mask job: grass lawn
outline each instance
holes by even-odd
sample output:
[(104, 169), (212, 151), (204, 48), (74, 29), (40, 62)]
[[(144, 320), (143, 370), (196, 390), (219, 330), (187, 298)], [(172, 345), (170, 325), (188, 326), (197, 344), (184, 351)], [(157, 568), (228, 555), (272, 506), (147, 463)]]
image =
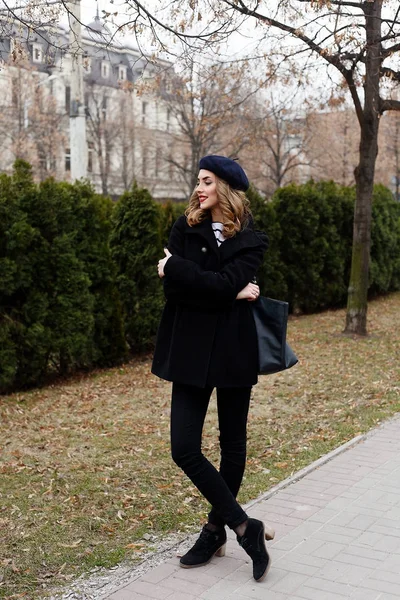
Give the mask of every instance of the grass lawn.
[[(43, 599), (52, 587), (64, 584), (97, 565), (108, 567), (124, 561), (136, 561), (153, 544), (142, 535), (191, 531), (204, 522), (207, 506), (169, 457), (169, 405), (170, 385), (150, 375), (150, 358), (118, 368), (100, 371), (41, 389), (0, 398), (0, 598)], [(398, 358), (400, 354), (400, 292), (372, 302), (369, 309), (369, 336), (363, 339), (341, 336), (345, 315), (343, 310), (293, 318), (289, 325), (289, 340), (299, 357), (301, 363), (285, 373), (263, 377), (254, 389), (249, 422), (249, 449), (247, 469), (239, 500), (246, 502), (327, 452), (400, 410), (400, 382)], [(204, 439), (205, 453), (215, 461), (218, 456), (218, 433), (214, 400), (207, 418)]]

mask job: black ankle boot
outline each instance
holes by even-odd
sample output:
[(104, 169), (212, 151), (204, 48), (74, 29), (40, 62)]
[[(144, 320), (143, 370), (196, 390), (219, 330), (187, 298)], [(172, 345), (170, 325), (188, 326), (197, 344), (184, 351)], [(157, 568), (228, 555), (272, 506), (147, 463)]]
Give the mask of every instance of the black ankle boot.
[(263, 523), (257, 519), (249, 518), (245, 532), (243, 536), (237, 535), (237, 541), (251, 558), (253, 562), (253, 577), (258, 582), (264, 579), (269, 569), (271, 562), (269, 555), (266, 549), (265, 541), (266, 537), (265, 529)]
[(199, 537), (192, 548), (183, 556), (180, 559), (180, 566), (184, 568), (189, 568), (198, 567), (207, 564), (214, 555), (219, 556), (224, 556), (227, 538), (225, 528), (214, 531), (209, 530), (206, 524), (202, 530)]

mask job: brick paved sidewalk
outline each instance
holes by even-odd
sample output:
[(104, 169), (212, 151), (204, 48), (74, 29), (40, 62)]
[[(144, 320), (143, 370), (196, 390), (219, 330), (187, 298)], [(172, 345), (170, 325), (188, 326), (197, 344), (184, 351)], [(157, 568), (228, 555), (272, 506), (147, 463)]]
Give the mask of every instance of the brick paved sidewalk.
[(263, 497), (255, 501), (248, 511), (251, 516), (259, 518), (276, 527), (276, 539), (268, 544), (273, 564), (264, 582), (256, 584), (251, 576), (251, 565), (244, 551), (238, 546), (233, 533), (229, 533), (227, 553), (224, 558), (214, 558), (207, 566), (188, 570), (178, 567), (178, 559), (170, 559), (109, 596), (109, 600), (299, 600), (340, 600), (346, 598), (357, 600), (400, 600), (400, 418), (397, 417), (375, 430), (360, 442), (341, 452), (334, 453), (332, 458), (297, 481), (287, 483), (270, 496)]

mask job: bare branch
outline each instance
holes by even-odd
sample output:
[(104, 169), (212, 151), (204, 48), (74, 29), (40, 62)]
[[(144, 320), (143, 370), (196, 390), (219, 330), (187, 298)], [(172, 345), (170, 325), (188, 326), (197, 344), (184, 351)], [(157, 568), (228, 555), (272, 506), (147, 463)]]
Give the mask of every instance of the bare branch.
[(400, 102), (399, 100), (389, 99), (384, 99), (386, 100), (381, 100), (380, 107), (380, 112), (383, 113), (383, 112), (392, 110), (395, 111), (400, 111)]
[(395, 81), (399, 81), (400, 83), (400, 72), (387, 67), (381, 67), (381, 75), (387, 77), (392, 80)]
[[(363, 11), (364, 11), (363, 3), (359, 3), (353, 2), (349, 0), (330, 0), (329, 3), (330, 5), (345, 6), (350, 7), (357, 8)], [(300, 2), (305, 3), (309, 3), (309, 0), (297, 0)]]
[(382, 61), (386, 58), (394, 54), (395, 53), (400, 51), (400, 43), (398, 43), (386, 48), (381, 50)]

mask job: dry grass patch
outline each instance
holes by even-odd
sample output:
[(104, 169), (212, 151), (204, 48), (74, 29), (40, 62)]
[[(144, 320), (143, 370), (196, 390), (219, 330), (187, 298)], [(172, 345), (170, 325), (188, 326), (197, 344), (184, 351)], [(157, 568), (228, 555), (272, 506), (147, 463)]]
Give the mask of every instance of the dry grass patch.
[[(145, 533), (161, 536), (170, 531), (190, 531), (204, 519), (207, 507), (194, 488), (173, 464), (169, 455), (169, 405), (170, 385), (149, 374), (150, 359), (109, 370), (97, 372), (39, 390), (0, 398), (0, 537), (0, 598), (42, 599), (53, 586), (65, 583), (95, 566), (112, 566), (124, 560), (135, 561), (152, 546)], [(370, 337), (355, 339), (340, 335), (344, 321), (344, 310), (291, 319), (288, 336), (300, 359), (300, 365), (284, 373), (262, 378), (254, 390), (249, 425), (249, 450), (248, 465), (240, 499), (244, 503), (335, 447), (400, 410), (400, 386), (398, 365), (394, 357), (400, 355), (400, 332), (397, 325), (400, 308), (400, 293), (371, 302), (369, 313)], [(206, 454), (214, 460), (218, 457), (218, 435), (214, 402), (207, 418), (204, 441)]]

